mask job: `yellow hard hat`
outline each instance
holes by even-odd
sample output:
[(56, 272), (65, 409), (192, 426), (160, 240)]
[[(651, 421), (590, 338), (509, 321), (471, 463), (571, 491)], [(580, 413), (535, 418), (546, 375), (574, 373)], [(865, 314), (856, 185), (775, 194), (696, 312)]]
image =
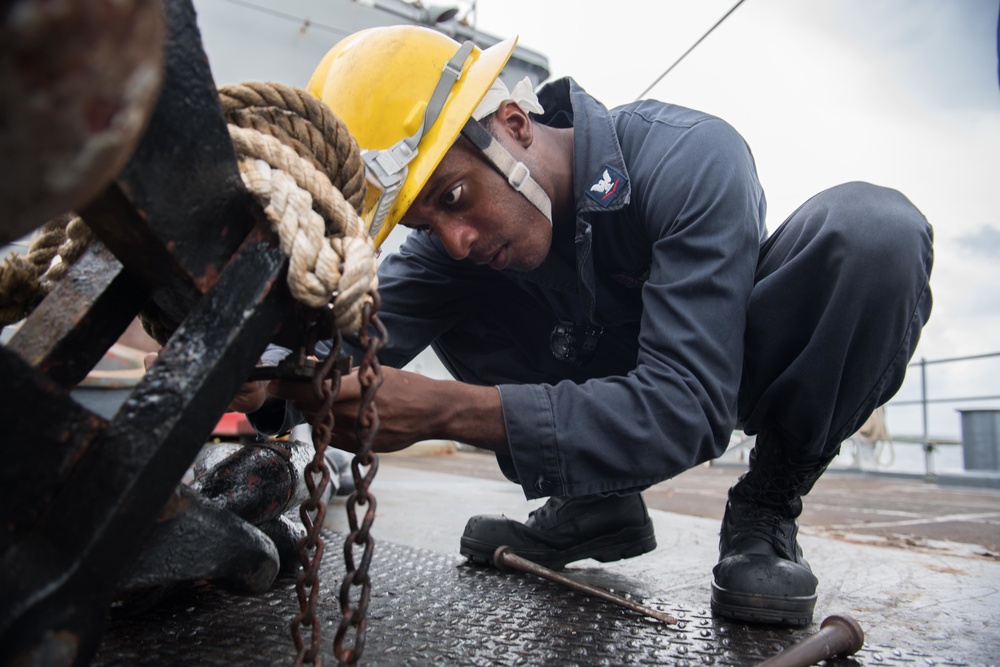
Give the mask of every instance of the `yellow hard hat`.
[(348, 36), (327, 53), (307, 83), (307, 90), (328, 105), (345, 124), (361, 148), (370, 187), (363, 214), (377, 248), (408, 209), (503, 68), (515, 48), (516, 38), (508, 39), (483, 51), (469, 42), (461, 44), (438, 32), (413, 25), (370, 28)]

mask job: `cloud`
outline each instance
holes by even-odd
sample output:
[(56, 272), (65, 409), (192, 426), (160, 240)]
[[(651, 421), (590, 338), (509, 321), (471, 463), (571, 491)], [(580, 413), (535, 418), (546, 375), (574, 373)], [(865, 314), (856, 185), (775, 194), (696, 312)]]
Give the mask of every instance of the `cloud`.
[(976, 257), (991, 259), (1000, 259), (1000, 225), (986, 224), (970, 232), (957, 236), (954, 240), (963, 253)]
[(962, 2), (943, 3), (938, 0), (851, 0), (834, 3), (803, 3), (798, 11), (804, 14), (826, 14), (830, 24), (845, 44), (865, 53), (872, 68), (880, 70), (892, 83), (893, 93), (909, 96), (919, 104), (949, 108), (996, 108), (999, 104), (997, 26), (1000, 3), (995, 0), (966, 0)]

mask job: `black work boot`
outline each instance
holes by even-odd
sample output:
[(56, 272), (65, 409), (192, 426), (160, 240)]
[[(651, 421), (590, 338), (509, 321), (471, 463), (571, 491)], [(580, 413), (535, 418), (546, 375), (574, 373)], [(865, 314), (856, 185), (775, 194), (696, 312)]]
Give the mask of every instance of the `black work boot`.
[(781, 452), (757, 445), (751, 453), (749, 470), (730, 491), (720, 536), (720, 558), (713, 570), (711, 605), (714, 614), (744, 621), (801, 626), (811, 623), (816, 597), (817, 578), (813, 574), (797, 541), (798, 524), (796, 520), (802, 510), (801, 497), (808, 492), (827, 466), (829, 459), (810, 463), (791, 462)]
[(588, 558), (608, 562), (636, 556), (653, 550), (656, 546), (653, 526), (642, 498), (638, 492), (625, 495), (596, 495), (566, 498), (552, 497), (541, 507), (530, 513), (526, 523), (517, 522), (504, 516), (482, 515), (472, 517), (468, 522), (461, 540), (460, 553), (476, 563), (492, 564), (494, 551), (501, 545), (510, 546), (520, 556), (552, 569), (562, 569), (567, 563)]

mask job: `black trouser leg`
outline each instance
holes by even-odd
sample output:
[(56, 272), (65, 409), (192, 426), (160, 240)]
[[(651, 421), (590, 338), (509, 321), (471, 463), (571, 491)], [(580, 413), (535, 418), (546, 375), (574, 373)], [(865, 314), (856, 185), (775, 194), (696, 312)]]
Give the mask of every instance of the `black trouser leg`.
[(899, 192), (862, 183), (848, 183), (820, 193), (804, 204), (777, 229), (762, 247), (749, 309), (744, 375), (739, 397), (741, 422), (746, 432), (766, 434), (769, 441), (783, 442), (794, 457), (811, 460), (828, 459), (837, 453), (842, 440), (858, 429), (874, 409), (888, 400), (898, 390), (932, 305), (929, 281), (932, 263), (932, 230), (922, 214)]
[(818, 585), (797, 543), (797, 518), (802, 508), (801, 497), (810, 490), (840, 446), (842, 440), (860, 427), (869, 414), (897, 391), (930, 310), (931, 229), (921, 214), (898, 192), (854, 182), (821, 193), (799, 208), (762, 246), (749, 312), (744, 376), (740, 392), (740, 415), (745, 431), (759, 434), (748, 472), (731, 491), (720, 535), (720, 559), (713, 571), (712, 608), (715, 613), (740, 620), (801, 625), (811, 622)]

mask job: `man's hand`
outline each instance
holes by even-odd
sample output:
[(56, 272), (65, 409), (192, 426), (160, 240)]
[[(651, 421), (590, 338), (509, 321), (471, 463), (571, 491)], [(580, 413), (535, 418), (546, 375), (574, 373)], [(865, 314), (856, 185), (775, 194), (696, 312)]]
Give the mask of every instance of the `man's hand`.
[[(421, 375), (383, 367), (383, 383), (376, 393), (376, 404), (379, 416), (379, 427), (375, 448), (379, 452), (400, 451), (416, 442), (430, 437), (427, 428), (436, 409), (426, 399), (433, 394), (433, 381)], [(342, 377), (337, 399), (332, 409), (334, 417), (334, 431), (331, 444), (353, 452), (358, 446), (355, 435), (361, 404), (361, 387), (356, 368), (352, 373)], [(312, 424), (322, 406), (321, 402), (314, 394), (311, 383), (291, 380), (273, 380), (267, 390), (271, 397), (290, 401)]]
[[(229, 405), (226, 411), (235, 412), (250, 413), (260, 409), (267, 397), (266, 387), (267, 381), (244, 382)], [(146, 354), (143, 361), (147, 371), (157, 359), (159, 353), (154, 352)]]
[[(506, 435), (498, 392), (495, 387), (480, 387), (453, 381), (431, 379), (419, 374), (383, 367), (383, 382), (376, 394), (375, 403), (378, 409), (379, 427), (374, 446), (376, 452), (394, 452), (426, 439), (451, 439), (497, 451), (507, 451)], [(358, 449), (355, 434), (361, 402), (361, 386), (356, 371), (342, 378), (340, 390), (332, 411), (334, 415), (334, 433), (331, 443), (340, 448), (352, 451)], [(270, 397), (291, 401), (312, 423), (322, 404), (315, 396), (309, 383), (275, 379), (268, 387)]]
[(240, 412), (245, 414), (254, 412), (260, 409), (263, 405), (267, 398), (267, 394), (266, 389), (267, 385), (267, 381), (250, 381), (241, 385), (236, 395), (228, 406), (227, 410), (233, 412)]

